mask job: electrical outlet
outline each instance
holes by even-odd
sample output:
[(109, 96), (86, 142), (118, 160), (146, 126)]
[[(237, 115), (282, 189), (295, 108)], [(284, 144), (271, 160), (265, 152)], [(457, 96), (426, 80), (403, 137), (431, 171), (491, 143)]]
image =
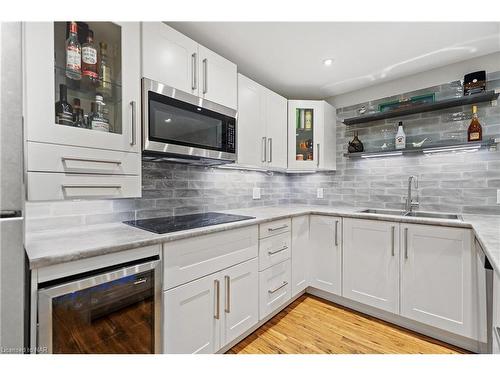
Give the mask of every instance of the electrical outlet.
[(324, 189), (322, 188), (317, 188), (317, 198), (322, 199), (324, 198)]
[(500, 189), (497, 189), (497, 204), (500, 204)]
[(254, 187), (253, 190), (253, 196), (252, 196), (254, 200), (259, 199), (261, 199), (261, 188), (257, 187)]

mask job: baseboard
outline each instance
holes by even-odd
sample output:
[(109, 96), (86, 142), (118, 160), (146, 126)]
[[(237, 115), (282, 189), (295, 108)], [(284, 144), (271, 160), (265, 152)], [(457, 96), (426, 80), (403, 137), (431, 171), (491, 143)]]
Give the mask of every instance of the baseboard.
[(462, 348), (475, 353), (487, 353), (487, 348), (486, 343), (482, 343), (472, 339), (451, 333), (422, 323), (416, 322), (407, 318), (372, 307), (352, 300), (311, 287), (307, 287), (306, 293), (319, 297), (326, 300), (351, 309), (413, 331), (447, 343), (457, 347)]

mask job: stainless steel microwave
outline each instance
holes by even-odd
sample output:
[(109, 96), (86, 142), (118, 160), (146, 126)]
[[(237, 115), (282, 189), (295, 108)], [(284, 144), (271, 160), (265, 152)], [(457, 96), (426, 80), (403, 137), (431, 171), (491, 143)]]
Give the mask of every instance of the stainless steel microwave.
[(168, 160), (189, 163), (209, 165), (230, 163), (236, 161), (236, 123), (237, 111), (151, 80), (142, 78), (142, 140), (143, 158), (151, 160)]

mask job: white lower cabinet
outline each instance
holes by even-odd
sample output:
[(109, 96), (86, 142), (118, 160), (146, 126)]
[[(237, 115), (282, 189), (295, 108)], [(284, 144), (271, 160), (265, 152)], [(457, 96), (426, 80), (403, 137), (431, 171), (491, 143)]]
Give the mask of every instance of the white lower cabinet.
[(220, 319), (216, 318), (218, 309), (220, 315), (220, 308), (217, 304), (216, 298), (218, 289), (220, 294), (220, 281), (216, 275), (210, 275), (172, 289), (164, 293), (164, 342), (163, 349), (165, 353), (174, 354), (214, 353), (220, 347)]
[(469, 229), (444, 227), (427, 225), (401, 224), (402, 235), (401, 296), (401, 315), (408, 318), (463, 336), (479, 340), (478, 319), (473, 305), (474, 297), (478, 292), (472, 272), (475, 267), (475, 257), (473, 253), (471, 232)]
[(258, 262), (256, 258), (216, 273), (174, 288), (164, 293), (164, 352), (170, 354), (214, 353), (257, 323), (258, 319)]
[(309, 250), (309, 216), (301, 216), (292, 218), (291, 261), (292, 269), (291, 273), (292, 285), (292, 296), (297, 295), (308, 287), (308, 268), (310, 251)]
[(493, 347), (492, 353), (496, 354), (500, 354), (500, 275), (495, 272), (493, 279), (494, 279), (493, 284), (493, 319), (492, 323), (493, 327), (492, 326), (493, 331), (492, 335)]
[(263, 319), (291, 299), (291, 261), (289, 259), (260, 272), (259, 273), (259, 319)]
[(224, 306), (222, 331), (223, 340), (221, 346), (225, 345), (240, 336), (258, 322), (258, 262), (256, 257), (254, 259), (232, 267), (222, 272), (224, 283)]
[(342, 253), (342, 221), (341, 217), (311, 215), (310, 219), (309, 264), (309, 268), (310, 286), (328, 292), (339, 295), (341, 294), (342, 274), (341, 275)]
[(343, 296), (356, 301), (394, 313), (399, 313), (399, 224), (391, 222), (345, 218), (343, 224), (344, 228), (343, 265)]

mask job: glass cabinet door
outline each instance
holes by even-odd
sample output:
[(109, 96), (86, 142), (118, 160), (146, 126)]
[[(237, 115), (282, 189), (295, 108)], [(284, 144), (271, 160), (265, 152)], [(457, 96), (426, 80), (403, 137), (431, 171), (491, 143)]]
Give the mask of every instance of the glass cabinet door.
[(55, 111), (54, 116), (56, 125), (71, 126), (89, 130), (122, 134), (121, 99), (122, 95), (121, 80), (121, 33), (120, 26), (107, 22), (54, 22), (54, 71)]
[(297, 107), (295, 110), (295, 149), (296, 153), (295, 158), (296, 161), (315, 161), (314, 139), (313, 137), (314, 131), (314, 108), (301, 108)]
[(25, 69), (27, 140), (32, 141), (134, 152), (140, 151), (137, 139), (139, 133), (140, 77), (140, 29), (138, 23), (128, 23), (63, 21), (51, 23), (25, 23)]

